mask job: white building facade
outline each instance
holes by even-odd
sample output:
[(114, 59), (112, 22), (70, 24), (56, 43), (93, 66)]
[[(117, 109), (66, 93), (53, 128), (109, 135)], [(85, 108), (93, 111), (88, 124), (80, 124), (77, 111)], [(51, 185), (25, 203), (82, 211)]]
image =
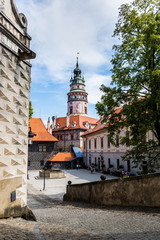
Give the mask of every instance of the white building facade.
[[(119, 140), (120, 136), (126, 136), (127, 132), (128, 131), (122, 130), (119, 135), (115, 136), (116, 144), (117, 145), (113, 145), (110, 140), (109, 134), (106, 128), (105, 130), (103, 123), (102, 125), (100, 120), (97, 125), (92, 131), (88, 131), (82, 135), (83, 141), (83, 153), (84, 161), (85, 165), (89, 167), (93, 164), (95, 165), (97, 170), (100, 171), (111, 169), (114, 171), (119, 171), (117, 170), (123, 169), (127, 172), (137, 173), (141, 169), (137, 168), (133, 168), (134, 164), (130, 161), (124, 161), (123, 162), (122, 157), (126, 152), (128, 150), (132, 147), (131, 146), (121, 145)], [(152, 137), (150, 133), (147, 137)]]

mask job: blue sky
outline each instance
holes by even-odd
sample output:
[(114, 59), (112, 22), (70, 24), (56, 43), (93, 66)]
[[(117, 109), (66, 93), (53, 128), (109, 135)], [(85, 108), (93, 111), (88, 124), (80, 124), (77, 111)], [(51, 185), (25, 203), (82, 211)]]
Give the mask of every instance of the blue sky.
[(39, 118), (40, 117), (46, 122), (47, 118), (55, 115), (58, 117), (65, 116), (67, 111), (67, 94), (69, 90), (69, 84), (71, 73), (75, 67), (76, 61), (76, 53), (80, 51), (79, 60), (80, 67), (83, 73), (86, 81), (86, 89), (89, 95), (89, 116), (94, 117), (99, 117), (96, 113), (95, 106), (96, 102), (100, 99), (101, 93), (99, 89), (102, 84), (109, 85), (111, 80), (111, 66), (110, 61), (112, 57), (112, 46), (116, 43), (116, 39), (111, 38), (118, 18), (118, 9), (122, 3), (130, 3), (131, 0), (50, 0), (16, 0), (17, 7), (19, 11), (24, 13), (28, 20), (28, 31), (32, 38), (31, 46), (32, 50), (36, 52), (37, 58), (32, 61), (32, 76), (31, 93), (30, 97), (32, 101), (34, 112), (33, 117)]

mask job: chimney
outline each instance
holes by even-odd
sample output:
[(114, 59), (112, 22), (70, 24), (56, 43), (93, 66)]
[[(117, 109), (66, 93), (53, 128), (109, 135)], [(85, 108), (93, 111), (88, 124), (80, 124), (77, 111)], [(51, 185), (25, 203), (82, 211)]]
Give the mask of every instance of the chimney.
[(49, 116), (47, 123), (47, 131), (50, 132), (50, 118)]
[(56, 127), (56, 116), (52, 116), (52, 129), (55, 129)]
[(70, 122), (70, 118), (68, 114), (67, 113), (66, 120), (66, 127), (69, 127)]

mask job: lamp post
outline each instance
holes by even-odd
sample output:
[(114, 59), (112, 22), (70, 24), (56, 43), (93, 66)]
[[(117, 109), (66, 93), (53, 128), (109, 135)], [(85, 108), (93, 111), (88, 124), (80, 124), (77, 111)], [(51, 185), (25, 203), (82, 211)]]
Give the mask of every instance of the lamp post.
[(44, 172), (44, 177), (43, 186), (43, 190), (45, 190), (45, 170), (47, 170), (47, 167), (45, 167), (43, 168)]
[(37, 135), (33, 133), (31, 129), (31, 127), (29, 127), (28, 136), (29, 140), (28, 138), (28, 144), (32, 144), (32, 138)]

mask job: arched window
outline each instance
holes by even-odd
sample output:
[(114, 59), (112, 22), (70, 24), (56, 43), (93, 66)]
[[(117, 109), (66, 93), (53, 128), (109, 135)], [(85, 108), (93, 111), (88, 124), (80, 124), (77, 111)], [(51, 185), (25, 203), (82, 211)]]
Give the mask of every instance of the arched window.
[(85, 114), (87, 114), (87, 107), (85, 107)]

